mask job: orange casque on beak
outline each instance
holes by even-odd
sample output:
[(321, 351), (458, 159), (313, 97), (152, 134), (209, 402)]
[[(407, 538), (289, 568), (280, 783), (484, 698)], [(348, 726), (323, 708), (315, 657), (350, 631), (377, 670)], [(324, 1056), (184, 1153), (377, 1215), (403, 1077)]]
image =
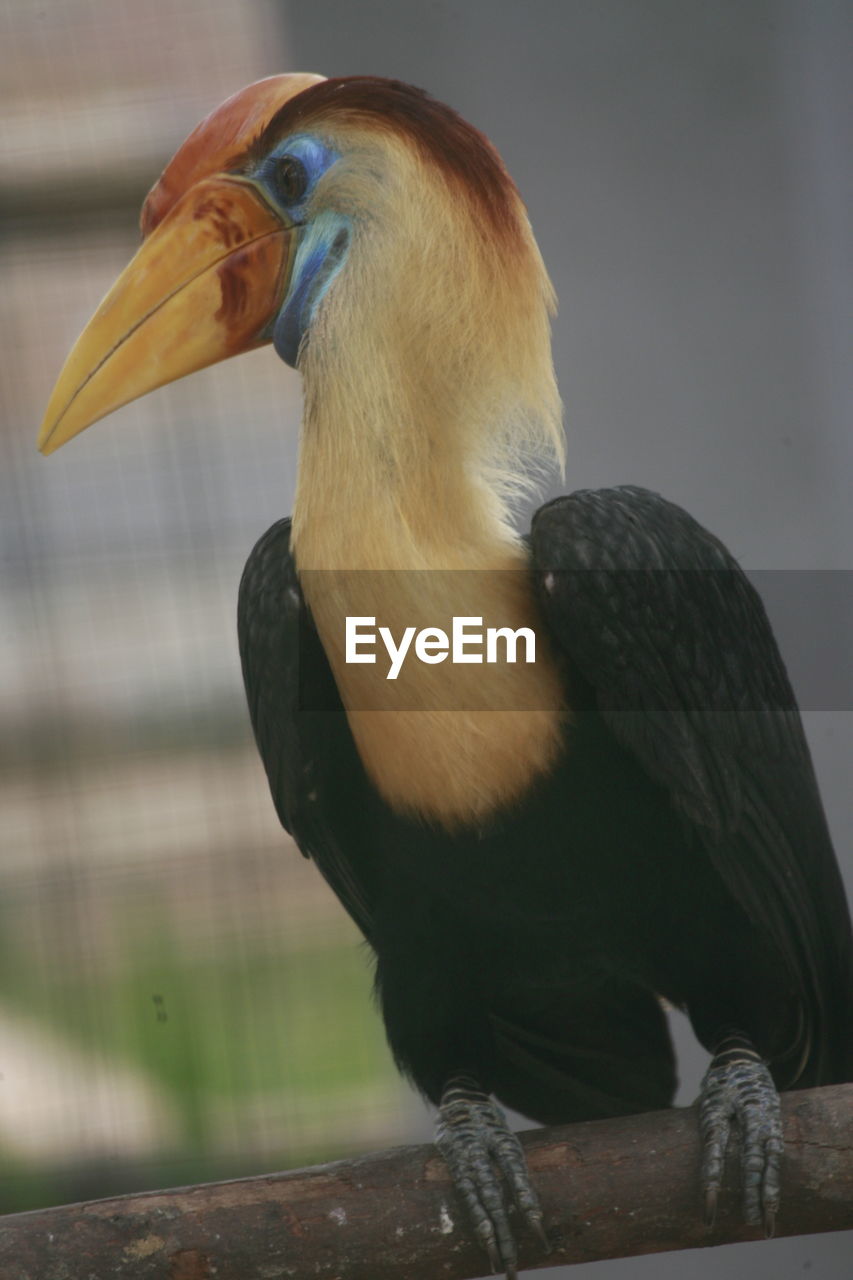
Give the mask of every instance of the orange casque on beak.
[(38, 441), (38, 448), (47, 455), (106, 414), (149, 391), (220, 360), (270, 340), (261, 334), (282, 303), (293, 261), (293, 228), (264, 199), (254, 183), (228, 174), (206, 178), (193, 185), (151, 233), (102, 302), (69, 355), (52, 394)]
[(41, 452), (50, 453), (98, 419), (147, 392), (222, 359), (267, 342), (263, 332), (280, 308), (289, 282), (295, 248), (293, 228), (250, 180), (224, 172), (274, 115), (290, 99), (324, 79), (316, 74), (288, 73), (258, 81), (237, 92), (197, 126), (167, 166), (149, 195), (143, 210), (144, 243), (101, 304), (69, 355), (52, 395), (38, 441)]

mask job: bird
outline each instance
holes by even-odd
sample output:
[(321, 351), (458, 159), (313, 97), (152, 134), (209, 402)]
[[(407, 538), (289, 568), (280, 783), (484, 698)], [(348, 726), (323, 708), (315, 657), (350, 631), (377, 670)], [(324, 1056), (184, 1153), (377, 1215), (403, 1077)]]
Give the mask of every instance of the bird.
[[(436, 1140), (492, 1269), (517, 1276), (519, 1232), (549, 1243), (542, 1209), (504, 1106), (546, 1125), (653, 1110), (671, 1105), (677, 1072), (664, 1006), (682, 1008), (711, 1059), (698, 1100), (702, 1151), (697, 1200), (713, 1222), (731, 1128), (740, 1128), (743, 1215), (770, 1235), (779, 1209), (783, 1148), (779, 1091), (853, 1079), (851, 921), (793, 691), (760, 598), (726, 547), (678, 505), (635, 485), (575, 492), (542, 505), (525, 534), (516, 529), (517, 502), (563, 461), (562, 412), (550, 348), (554, 295), (520, 195), (491, 142), (451, 108), (400, 80), (286, 73), (246, 86), (191, 132), (148, 194), (141, 214), (142, 244), (72, 349), (49, 402), (38, 445), (47, 454), (120, 405), (204, 366), (266, 343), (302, 376), (304, 407), (293, 513), (268, 529), (249, 556), (238, 593), (239, 646), (251, 722), (280, 822), (323, 875), (372, 948), (386, 1038), (399, 1069), (437, 1109)], [(397, 656), (393, 678), (379, 639)]]

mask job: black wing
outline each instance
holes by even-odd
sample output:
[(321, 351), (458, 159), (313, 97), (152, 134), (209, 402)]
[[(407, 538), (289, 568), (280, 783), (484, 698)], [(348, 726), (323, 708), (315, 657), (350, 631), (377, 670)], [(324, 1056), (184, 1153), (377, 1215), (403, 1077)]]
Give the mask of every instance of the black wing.
[(238, 635), (243, 674), (252, 725), (279, 818), (305, 856), (311, 857), (367, 939), (371, 940), (374, 896), (373, 873), (369, 849), (360, 847), (358, 815), (362, 809), (367, 783), (326, 658), (303, 597), (290, 547), (290, 520), (285, 518), (266, 532), (252, 551), (241, 579), (238, 603)]
[(698, 836), (730, 891), (759, 929), (773, 941), (799, 989), (805, 1020), (798, 1052), (809, 1060), (799, 1082), (847, 1080), (853, 1070), (851, 1022), (851, 935), (846, 900), (794, 696), (760, 599), (727, 550), (683, 510), (646, 490), (627, 488), (579, 492), (544, 506), (534, 519), (530, 542), (543, 609), (558, 644), (591, 687), (600, 715), (619, 742), (637, 757), (651, 778), (668, 789), (674, 805)]

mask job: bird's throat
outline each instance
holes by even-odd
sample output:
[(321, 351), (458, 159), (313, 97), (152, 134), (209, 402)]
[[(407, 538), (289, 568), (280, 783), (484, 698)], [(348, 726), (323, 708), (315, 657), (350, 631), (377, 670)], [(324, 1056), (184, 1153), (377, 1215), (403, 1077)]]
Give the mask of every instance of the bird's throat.
[[(352, 437), (338, 431), (326, 437), (322, 423), (308, 423), (304, 432), (293, 524), (295, 553), (302, 587), (340, 691), (359, 753), (372, 781), (393, 809), (451, 827), (478, 822), (518, 801), (552, 767), (560, 749), (565, 711), (561, 685), (536, 604), (523, 547), (500, 520), (490, 493), (457, 470), (432, 476), (428, 456), (420, 468), (408, 468), (401, 484), (386, 466), (381, 485)], [(377, 657), (375, 663), (347, 661), (346, 618), (375, 619), (374, 630), (384, 626), (397, 642), (408, 630), (452, 633), (453, 618), (480, 619), (484, 637), (489, 629), (532, 630), (536, 637), (534, 662), (519, 642), (513, 662), (503, 640), (495, 644), (496, 661), (490, 662), (484, 645), (470, 644), (457, 662), (452, 652), (439, 662), (420, 661), (413, 647), (393, 680), (383, 648), (362, 646)]]

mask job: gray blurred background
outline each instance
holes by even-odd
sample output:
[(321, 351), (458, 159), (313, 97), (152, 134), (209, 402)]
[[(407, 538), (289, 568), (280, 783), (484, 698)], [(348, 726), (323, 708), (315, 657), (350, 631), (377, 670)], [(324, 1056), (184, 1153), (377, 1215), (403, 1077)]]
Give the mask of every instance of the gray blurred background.
[[(561, 301), (554, 339), (569, 441), (567, 487), (643, 483), (686, 506), (758, 574), (792, 668), (841, 861), (851, 883), (850, 577), (852, 535), (850, 402), (851, 200), (850, 78), (853, 8), (842, 0), (393, 0), (147, 0), (2, 0), (0, 107), (0, 886), (0, 1212), (124, 1190), (293, 1166), (429, 1135), (428, 1113), (395, 1077), (369, 996), (368, 958), (330, 893), (277, 827), (244, 713), (233, 621), (238, 575), (255, 538), (292, 504), (300, 382), (268, 349), (206, 371), (128, 407), (46, 462), (33, 449), (43, 407), (69, 345), (137, 243), (137, 211), (149, 184), (197, 119), (246, 82), (285, 69), (398, 76), (441, 96), (492, 137), (520, 187)], [(850, 1277), (851, 1233), (574, 1267), (577, 1277)], [(704, 1060), (679, 1022), (684, 1104), (694, 1096)]]

